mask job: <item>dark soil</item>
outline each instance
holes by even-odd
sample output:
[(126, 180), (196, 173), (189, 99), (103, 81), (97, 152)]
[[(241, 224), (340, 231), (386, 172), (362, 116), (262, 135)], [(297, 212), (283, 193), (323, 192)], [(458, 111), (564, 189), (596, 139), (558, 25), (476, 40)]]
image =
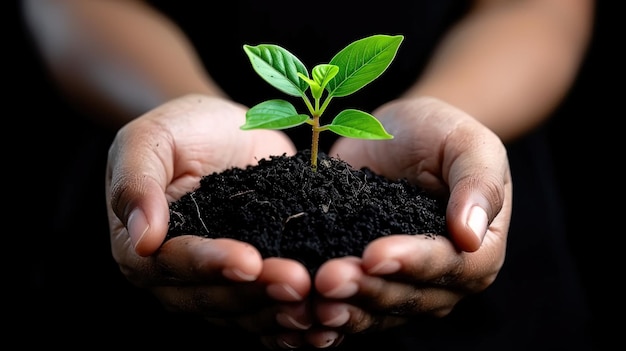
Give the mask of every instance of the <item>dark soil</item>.
[(322, 153), (319, 157), (317, 172), (311, 169), (309, 149), (290, 157), (283, 155), (260, 160), (259, 164), (242, 169), (235, 168), (203, 177), (198, 188), (170, 204), (170, 220), (168, 238), (186, 234), (200, 235), (206, 237), (222, 237), (233, 238), (253, 244), (264, 257), (284, 257), (301, 261), (313, 275), (321, 264), (331, 258), (353, 255), (360, 256), (367, 244), (378, 237), (395, 234), (447, 235), (445, 220), (445, 202), (430, 196), (420, 188), (402, 180), (393, 181), (376, 174), (365, 168), (357, 170), (345, 162)]

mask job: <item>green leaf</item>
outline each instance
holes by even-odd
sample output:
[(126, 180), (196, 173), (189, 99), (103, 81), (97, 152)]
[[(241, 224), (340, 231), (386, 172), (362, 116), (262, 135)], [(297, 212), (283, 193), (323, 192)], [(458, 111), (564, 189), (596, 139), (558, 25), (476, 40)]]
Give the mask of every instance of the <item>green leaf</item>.
[(291, 103), (287, 101), (278, 99), (273, 99), (257, 104), (247, 111), (246, 116), (246, 123), (239, 128), (243, 130), (260, 129), (283, 129), (293, 127), (305, 123), (309, 118), (309, 116), (304, 114), (299, 114)]
[(311, 89), (312, 96), (316, 99), (320, 99), (323, 93), (324, 88), (328, 83), (338, 72), (339, 68), (335, 65), (323, 64), (319, 64), (313, 68), (312, 73), (313, 81), (309, 80), (309, 84)]
[(328, 129), (340, 135), (345, 137), (365, 139), (393, 139), (393, 136), (386, 131), (381, 123), (372, 115), (362, 111), (353, 109), (348, 109), (339, 113), (334, 119), (331, 124), (327, 125)]
[(277, 45), (269, 44), (261, 44), (256, 46), (244, 45), (243, 48), (249, 58), (253, 68), (261, 78), (277, 89), (289, 95), (296, 96), (302, 96), (308, 87), (307, 83), (303, 81), (297, 76), (299, 72), (308, 78), (308, 72), (304, 64), (295, 56), (285, 49)]
[(315, 99), (319, 99), (322, 95), (323, 91), (323, 89), (316, 81), (305, 76), (298, 72), (298, 76), (308, 84), (311, 89), (311, 93), (312, 95)]
[(325, 64), (320, 64), (315, 66), (312, 71), (312, 75), (315, 81), (324, 89), (329, 82), (329, 81), (336, 76), (339, 71), (339, 67), (335, 65)]
[(341, 97), (351, 94), (364, 87), (383, 73), (394, 59), (400, 45), (404, 38), (402, 35), (375, 35), (355, 41), (343, 49), (333, 57), (330, 63), (339, 67), (339, 73), (329, 83), (326, 88), (330, 95), (336, 97)]

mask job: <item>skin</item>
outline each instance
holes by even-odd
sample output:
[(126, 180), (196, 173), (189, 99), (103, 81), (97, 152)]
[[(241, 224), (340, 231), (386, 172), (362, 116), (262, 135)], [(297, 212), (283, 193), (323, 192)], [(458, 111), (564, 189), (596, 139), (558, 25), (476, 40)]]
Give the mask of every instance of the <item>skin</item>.
[[(570, 88), (589, 40), (593, 9), (592, 0), (476, 1), (473, 10), (443, 38), (425, 72), (403, 96), (372, 111), (396, 138), (386, 143), (341, 138), (330, 151), (357, 167), (365, 166), (390, 177), (404, 177), (435, 192), (451, 196), (447, 212), (452, 241), (440, 237), (435, 240), (400, 234), (373, 241), (361, 257), (345, 257), (327, 261), (313, 278), (299, 262), (277, 258), (263, 259), (251, 245), (233, 240), (182, 236), (162, 243), (167, 231), (168, 202), (191, 190), (202, 175), (234, 166), (244, 166), (270, 154), (295, 153), (294, 145), (279, 131), (240, 131), (247, 107), (230, 100), (205, 71), (187, 39), (173, 23), (140, 1), (23, 0), (25, 18), (44, 59), (60, 86), (87, 115), (118, 133), (109, 151), (106, 178), (106, 190), (113, 256), (129, 281), (154, 293), (168, 310), (194, 312), (217, 324), (227, 324), (257, 333), (266, 346), (276, 349), (297, 347), (309, 344), (321, 348), (339, 344), (346, 334), (387, 329), (422, 314), (446, 316), (464, 296), (482, 291), (494, 281), (504, 261), (513, 194), (505, 144), (520, 137), (543, 122)], [(313, 289), (321, 294), (313, 302), (306, 299)]]

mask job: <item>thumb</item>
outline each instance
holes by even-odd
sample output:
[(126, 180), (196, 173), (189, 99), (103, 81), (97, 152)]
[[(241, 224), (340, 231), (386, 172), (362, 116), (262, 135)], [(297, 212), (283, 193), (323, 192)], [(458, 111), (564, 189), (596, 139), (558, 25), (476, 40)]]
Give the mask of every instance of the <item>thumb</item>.
[[(491, 207), (485, 197), (481, 194), (477, 192), (469, 192), (464, 200), (459, 199), (455, 202), (451, 196), (446, 215), (448, 219), (448, 229), (456, 246), (462, 250), (471, 252), (477, 250), (481, 245), (488, 228), (490, 215), (488, 213), (492, 212)], [(461, 194), (457, 194), (456, 198), (461, 198)]]
[(137, 254), (141, 256), (147, 256), (153, 254), (162, 244), (168, 231), (169, 213), (169, 208), (162, 189), (156, 183), (150, 179), (145, 179), (143, 183), (138, 188), (134, 186), (129, 186), (126, 192), (121, 193), (120, 203), (126, 203), (122, 212), (122, 218), (127, 218), (126, 223), (126, 227), (132, 244)]
[[(106, 193), (110, 215), (111, 235), (123, 235), (126, 231), (136, 253), (141, 256), (148, 256), (154, 253), (162, 244), (168, 231), (169, 215), (168, 202), (165, 193), (166, 165), (161, 162), (163, 155), (156, 155), (147, 145), (137, 133), (127, 137), (121, 130), (111, 145), (107, 164)], [(160, 153), (164, 151), (166, 143), (161, 143)]]
[[(512, 195), (512, 186), (508, 169), (504, 173), (498, 172), (497, 177), (492, 174), (488, 175), (486, 170), (483, 174), (476, 174), (464, 177), (456, 181), (451, 181), (452, 187), (446, 214), (449, 232), (456, 246), (465, 252), (472, 252), (479, 249), (491, 225), (494, 225), (494, 232), (506, 232), (509, 226), (505, 224), (506, 214), (510, 212), (510, 199)], [(503, 220), (495, 221), (499, 214), (504, 214)]]

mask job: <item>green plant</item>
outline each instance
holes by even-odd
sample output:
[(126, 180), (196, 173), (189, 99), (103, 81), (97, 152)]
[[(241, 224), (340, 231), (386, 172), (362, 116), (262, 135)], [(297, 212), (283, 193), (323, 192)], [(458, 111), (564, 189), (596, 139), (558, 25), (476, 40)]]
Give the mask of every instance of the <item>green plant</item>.
[[(318, 64), (312, 70), (310, 75), (304, 64), (294, 55), (282, 47), (272, 44), (261, 44), (256, 46), (244, 45), (243, 49), (248, 56), (254, 70), (268, 83), (284, 93), (302, 98), (310, 114), (300, 114), (290, 102), (280, 99), (267, 100), (250, 108), (246, 114), (246, 123), (239, 128), (244, 130), (259, 129), (286, 129), (306, 123), (312, 125), (311, 167), (316, 171), (318, 149), (319, 133), (328, 130), (345, 137), (368, 139), (393, 139), (376, 118), (370, 114), (356, 109), (346, 109), (337, 114), (330, 124), (320, 125), (320, 118), (333, 98), (347, 96), (361, 89), (382, 74), (393, 60), (404, 37), (400, 35), (374, 35), (353, 42), (336, 54), (328, 64)], [(307, 94), (309, 88), (313, 103)]]

